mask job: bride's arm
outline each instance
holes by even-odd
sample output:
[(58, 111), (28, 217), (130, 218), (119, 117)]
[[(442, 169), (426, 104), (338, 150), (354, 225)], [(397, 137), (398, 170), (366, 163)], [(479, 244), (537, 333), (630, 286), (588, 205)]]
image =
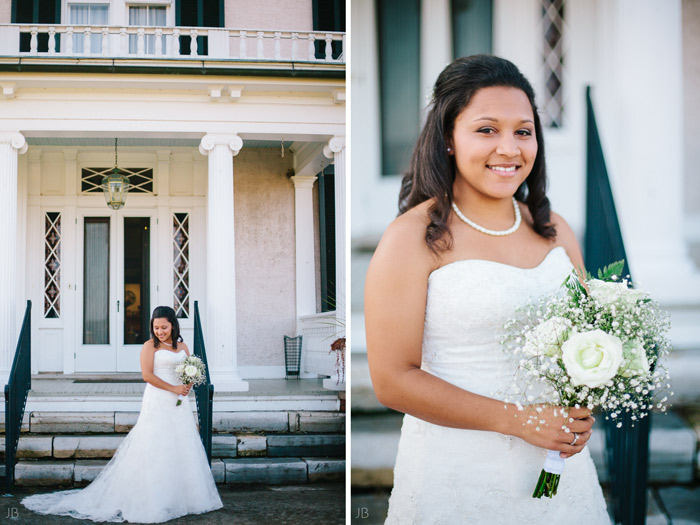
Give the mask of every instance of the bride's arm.
[[(517, 436), (537, 446), (570, 454), (580, 452), (588, 438), (592, 420), (577, 420), (567, 423), (571, 431), (583, 434), (575, 447), (568, 445), (572, 438), (570, 433), (563, 432), (561, 428), (567, 421), (560, 415), (555, 417), (552, 410), (545, 410), (539, 416), (547, 421), (538, 433), (532, 428), (536, 425), (525, 425), (527, 413), (519, 410), (513, 405), (464, 390), (421, 369), (421, 351), (427, 294), (427, 283), (430, 272), (437, 266), (437, 262), (427, 249), (424, 239), (425, 226), (418, 216), (407, 212), (392, 223), (378, 246), (367, 273), (365, 292), (365, 311), (368, 359), (375, 393), (382, 404), (432, 423), (448, 427), (491, 431)], [(571, 409), (570, 418), (586, 418), (590, 412), (585, 409)]]
[(186, 395), (188, 390), (184, 385), (173, 385), (161, 379), (153, 373), (153, 366), (155, 350), (153, 344), (150, 340), (143, 344), (140, 356), (140, 360), (142, 377), (146, 382), (158, 388), (180, 395)]

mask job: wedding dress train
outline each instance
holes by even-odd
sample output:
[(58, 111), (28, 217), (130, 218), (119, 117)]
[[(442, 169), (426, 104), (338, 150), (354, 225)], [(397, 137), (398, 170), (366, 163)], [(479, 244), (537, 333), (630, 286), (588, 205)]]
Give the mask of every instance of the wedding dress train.
[[(535, 523), (597, 525), (610, 523), (596, 471), (587, 447), (580, 453), (566, 460), (557, 495), (552, 498), (533, 499), (532, 494), (547, 452), (518, 438), (494, 432), (447, 428), (406, 415), (404, 419), (394, 473), (394, 486), (390, 499), (387, 524), (463, 524), (514, 525)], [(484, 260), (468, 260), (451, 263), (433, 272), (429, 278), (422, 355), (422, 369), (462, 388), (481, 395), (503, 399), (506, 392), (511, 391), (517, 364), (501, 349), (504, 322), (514, 316), (517, 307), (543, 295), (555, 293), (573, 267), (564, 249), (557, 246), (536, 268), (524, 269)]]
[[(108, 522), (161, 523), (184, 515), (204, 513), (223, 507), (221, 502), (191, 410), (189, 400), (185, 399), (180, 406), (176, 406), (178, 395), (147, 384), (143, 397), (141, 411), (136, 424), (119, 446), (112, 459), (87, 488), (31, 496), (23, 499), (22, 504), (32, 511), (44, 514), (66, 515), (76, 518)], [(186, 357), (184, 350), (178, 352), (162, 349), (156, 351), (154, 357), (154, 374), (170, 384), (181, 384), (174, 372), (174, 367)]]

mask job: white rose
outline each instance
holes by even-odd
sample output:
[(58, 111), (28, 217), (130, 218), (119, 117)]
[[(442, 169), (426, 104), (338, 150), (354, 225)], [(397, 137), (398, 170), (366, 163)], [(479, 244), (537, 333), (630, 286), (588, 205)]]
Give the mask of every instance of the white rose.
[(559, 355), (561, 351), (561, 345), (567, 338), (572, 326), (571, 322), (567, 319), (562, 317), (553, 317), (538, 325), (526, 334), (526, 341), (523, 349), (527, 352), (533, 355), (546, 355), (552, 357)]
[(184, 365), (181, 364), (181, 365), (176, 366), (175, 370), (177, 374), (181, 374), (184, 368)]
[(617, 303), (624, 303), (631, 306), (635, 305), (638, 301), (646, 297), (646, 293), (637, 289), (628, 288), (626, 279), (620, 282), (608, 282), (596, 279), (592, 279), (587, 283), (590, 291), (590, 296), (598, 303), (602, 305)]
[(614, 377), (623, 361), (623, 353), (622, 342), (616, 337), (599, 330), (573, 334), (562, 346), (562, 358), (567, 372), (575, 386), (585, 385), (591, 388), (595, 388), (601, 386)]
[(630, 340), (623, 344), (623, 349), (624, 363), (621, 375), (625, 377), (631, 377), (637, 375), (644, 375), (648, 373), (650, 369), (650, 367), (645, 350), (641, 341), (636, 339), (634, 340)]
[(197, 369), (194, 365), (189, 365), (185, 367), (185, 374), (190, 377), (194, 377), (197, 373)]

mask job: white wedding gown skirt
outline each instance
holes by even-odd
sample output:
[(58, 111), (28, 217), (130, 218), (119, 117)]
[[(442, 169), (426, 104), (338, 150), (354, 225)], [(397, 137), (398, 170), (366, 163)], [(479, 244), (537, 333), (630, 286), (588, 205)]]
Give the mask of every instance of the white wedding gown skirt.
[[(178, 395), (147, 384), (138, 421), (117, 449), (114, 457), (87, 488), (31, 496), (22, 500), (22, 504), (32, 511), (44, 514), (66, 515), (76, 518), (107, 522), (160, 523), (188, 514), (200, 514), (223, 507), (217, 490), (195, 422), (188, 398), (176, 407)], [(169, 384), (181, 384), (174, 372), (174, 367), (186, 357), (184, 350), (176, 353), (163, 349), (155, 351), (154, 373)]]
[[(546, 451), (517, 438), (494, 432), (447, 428), (406, 415), (403, 424), (394, 473), (394, 487), (390, 498), (387, 524), (461, 524), (514, 525), (535, 523), (597, 525), (610, 523), (596, 471), (587, 448), (566, 461), (556, 497), (535, 499), (532, 495), (545, 459)], [(458, 261), (434, 271), (429, 278), (422, 355), (422, 369), (466, 390), (501, 400), (513, 389), (517, 364), (502, 349), (500, 342), (505, 322), (516, 314), (516, 308), (542, 296), (555, 293), (573, 267), (564, 249), (558, 246), (535, 268), (523, 269), (489, 261), (475, 260)]]

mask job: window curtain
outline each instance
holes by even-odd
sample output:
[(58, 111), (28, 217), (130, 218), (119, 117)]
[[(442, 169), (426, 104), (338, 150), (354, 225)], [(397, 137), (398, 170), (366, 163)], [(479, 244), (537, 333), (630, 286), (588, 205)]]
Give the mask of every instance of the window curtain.
[[(71, 4), (69, 14), (70, 24), (76, 26), (84, 26), (86, 25), (102, 27), (108, 25), (109, 19), (108, 13), (109, 5)], [(90, 39), (90, 54), (102, 54), (102, 35), (100, 31), (92, 32)], [(84, 47), (84, 35), (80, 33), (74, 33), (73, 38), (73, 49), (74, 53), (79, 54), (83, 53)]]
[(109, 344), (109, 231), (110, 227), (109, 218), (85, 218), (84, 231), (84, 277), (83, 290), (84, 294), (83, 315), (83, 344)]
[[(160, 7), (138, 6), (139, 7), (129, 6), (129, 25), (139, 27), (165, 27), (166, 23), (166, 7)], [(155, 55), (155, 35), (146, 35), (144, 45), (144, 52), (149, 55)], [(129, 54), (138, 54), (138, 35), (129, 35)], [(162, 50), (163, 54), (167, 54), (166, 45), (166, 38), (164, 34), (162, 37)]]

